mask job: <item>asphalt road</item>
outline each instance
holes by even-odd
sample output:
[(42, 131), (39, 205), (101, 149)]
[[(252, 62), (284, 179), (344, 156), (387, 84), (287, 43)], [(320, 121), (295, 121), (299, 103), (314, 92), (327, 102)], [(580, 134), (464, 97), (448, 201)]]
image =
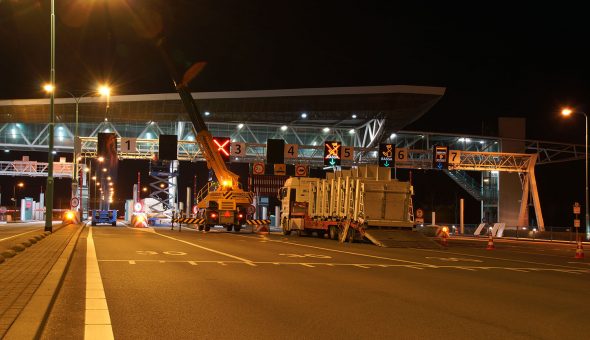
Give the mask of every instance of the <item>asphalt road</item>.
[[(340, 244), (334, 241), (305, 237), (216, 232), (202, 233), (184, 229), (180, 232), (165, 229), (134, 229), (122, 227), (93, 227), (91, 240), (95, 249), (113, 334), (116, 339), (277, 339), (454, 338), (562, 339), (587, 337), (590, 303), (586, 291), (590, 286), (590, 261), (575, 260), (573, 245), (521, 242), (496, 242), (497, 250), (485, 251), (486, 241), (452, 240), (446, 250), (432, 250), (380, 248), (369, 244)], [(84, 337), (84, 292), (87, 273), (85, 263), (89, 231), (85, 231), (81, 238), (66, 280), (47, 324), (44, 338)]]
[(33, 222), (31, 223), (9, 223), (0, 225), (0, 248), (4, 247), (8, 247), (12, 244), (15, 239), (24, 237), (37, 231), (42, 231), (45, 225), (40, 222)]

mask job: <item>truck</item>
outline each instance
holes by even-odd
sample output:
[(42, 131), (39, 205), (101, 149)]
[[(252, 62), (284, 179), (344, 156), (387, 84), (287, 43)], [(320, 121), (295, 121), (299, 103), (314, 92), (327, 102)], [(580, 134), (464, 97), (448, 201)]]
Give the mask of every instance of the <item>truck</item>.
[(379, 246), (396, 246), (429, 247), (430, 239), (415, 231), (412, 200), (413, 190), (412, 183), (391, 178), (391, 169), (370, 165), (364, 165), (348, 170), (340, 170), (326, 174), (326, 178), (289, 177), (279, 192), (278, 198), (281, 202), (281, 229), (284, 236), (293, 233), (298, 235), (313, 234), (335, 240), (346, 241), (360, 241), (365, 239)]
[(117, 214), (117, 210), (92, 210), (91, 219), (91, 224), (92, 226), (96, 226), (98, 224), (109, 224), (113, 226), (116, 226)]
[(198, 213), (196, 217), (198, 229), (207, 231), (215, 225), (222, 225), (229, 231), (239, 232), (243, 226), (251, 221), (253, 211), (251, 207), (253, 200), (253, 193), (244, 190), (239, 182), (239, 176), (229, 170), (219, 153), (212, 136), (205, 123), (199, 109), (188, 88), (188, 83), (201, 71), (205, 64), (201, 62), (195, 64), (188, 69), (179, 83), (175, 83), (175, 87), (180, 97), (186, 111), (191, 121), (195, 138), (209, 169), (212, 169), (217, 179), (216, 183), (208, 182), (197, 195), (197, 203)]

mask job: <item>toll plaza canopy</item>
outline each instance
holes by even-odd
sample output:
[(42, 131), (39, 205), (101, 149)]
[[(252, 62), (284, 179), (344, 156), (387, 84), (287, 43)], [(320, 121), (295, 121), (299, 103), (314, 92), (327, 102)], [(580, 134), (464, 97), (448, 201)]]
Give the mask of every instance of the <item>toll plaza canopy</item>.
[[(268, 90), (217, 92), (197, 92), (193, 94), (202, 113), (207, 112), (206, 122), (231, 122), (273, 124), (322, 125), (337, 127), (357, 127), (375, 119), (384, 119), (384, 130), (397, 131), (419, 118), (431, 108), (445, 93), (445, 88), (439, 87), (396, 85), (380, 86), (311, 88)], [(177, 93), (162, 93), (164, 94), (117, 95), (110, 96), (108, 110), (105, 98), (94, 96), (80, 98), (55, 98), (56, 122), (66, 124), (75, 122), (75, 102), (79, 99), (79, 123), (101, 122), (107, 120), (113, 123), (132, 123), (189, 121)], [(49, 120), (50, 112), (48, 97), (41, 99), (0, 100), (0, 124), (5, 123), (46, 124)]]

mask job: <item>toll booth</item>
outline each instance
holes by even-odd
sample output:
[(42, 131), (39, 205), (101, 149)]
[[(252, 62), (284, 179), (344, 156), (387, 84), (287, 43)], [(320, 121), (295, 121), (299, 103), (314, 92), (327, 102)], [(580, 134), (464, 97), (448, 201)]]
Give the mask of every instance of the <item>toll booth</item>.
[(33, 198), (29, 197), (24, 197), (26, 198), (22, 199), (21, 200), (20, 219), (23, 221), (28, 221), (33, 220), (33, 216), (34, 204)]

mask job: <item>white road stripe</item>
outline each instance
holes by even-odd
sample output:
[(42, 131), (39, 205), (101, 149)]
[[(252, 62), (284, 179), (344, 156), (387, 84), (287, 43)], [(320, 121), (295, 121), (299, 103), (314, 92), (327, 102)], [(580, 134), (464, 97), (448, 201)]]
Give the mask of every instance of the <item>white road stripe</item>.
[(7, 240), (10, 239), (23, 235), (33, 232), (38, 231), (40, 230), (32, 230), (27, 232), (26, 232), (15, 235), (1, 239), (0, 240), (1, 241)]
[(188, 261), (189, 264), (197, 266), (195, 265), (199, 265), (194, 261)]
[(130, 262), (128, 263), (132, 265), (136, 264), (136, 261), (132, 260), (127, 261)]
[(236, 256), (223, 252), (202, 246), (183, 240), (172, 237), (158, 233), (154, 233), (156, 235), (174, 240), (180, 242), (208, 251), (221, 255), (235, 259), (243, 262), (251, 266), (256, 266), (253, 262), (244, 258)]
[(94, 244), (92, 234), (92, 227), (90, 227), (87, 238), (86, 271), (86, 296), (85, 319), (85, 328), (84, 339), (114, 339), (108, 307), (105, 295), (99, 268)]
[[(327, 248), (296, 243), (279, 240), (271, 240), (271, 242), (281, 243), (310, 248), (322, 250), (327, 251), (340, 253), (358, 256), (380, 259), (398, 262), (427, 267), (435, 268), (438, 266), (425, 263), (404, 260), (393, 258), (379, 256), (352, 252)], [(242, 237), (247, 237), (251, 238), (251, 237), (243, 235), (232, 234), (232, 235)]]
[(315, 266), (305, 263), (298, 263), (301, 265), (306, 267), (315, 268)]

